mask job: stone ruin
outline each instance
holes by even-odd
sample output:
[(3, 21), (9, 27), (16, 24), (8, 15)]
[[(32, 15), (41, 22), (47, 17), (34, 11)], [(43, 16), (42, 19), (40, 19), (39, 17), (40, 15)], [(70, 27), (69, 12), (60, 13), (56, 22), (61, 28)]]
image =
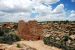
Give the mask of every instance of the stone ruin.
[(28, 40), (41, 40), (43, 38), (42, 33), (43, 33), (42, 28), (42, 26), (38, 24), (38, 22), (37, 21), (33, 21), (25, 22), (22, 20), (20, 22), (19, 20), (18, 27), (18, 33), (23, 39)]

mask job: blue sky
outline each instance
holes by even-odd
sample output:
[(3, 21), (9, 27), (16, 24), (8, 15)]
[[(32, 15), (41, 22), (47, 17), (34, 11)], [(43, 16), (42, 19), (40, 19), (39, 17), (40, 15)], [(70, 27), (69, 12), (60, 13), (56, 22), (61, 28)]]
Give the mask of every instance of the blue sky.
[(66, 10), (75, 10), (75, 0), (74, 2), (71, 0), (60, 0), (58, 3), (52, 4), (53, 8), (54, 8), (58, 5), (62, 3), (63, 4), (64, 4)]
[(70, 10), (75, 10), (75, 1), (73, 2), (70, 0), (61, 0), (60, 3), (63, 3), (65, 5), (65, 9)]
[(0, 0), (0, 22), (10, 22), (8, 21), (13, 22), (18, 22), (20, 20), (29, 21), (30, 20), (45, 21), (57, 21), (66, 20), (75, 21), (75, 0), (36, 0), (38, 1), (34, 0)]

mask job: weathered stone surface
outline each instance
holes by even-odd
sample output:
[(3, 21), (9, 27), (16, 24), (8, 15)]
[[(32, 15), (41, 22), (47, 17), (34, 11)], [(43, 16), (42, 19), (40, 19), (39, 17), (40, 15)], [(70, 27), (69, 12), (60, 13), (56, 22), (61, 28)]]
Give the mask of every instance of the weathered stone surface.
[(27, 24), (26, 22), (25, 24), (25, 22), (21, 20), (20, 22), (19, 20), (18, 27), (18, 31), (20, 35), (24, 35), (29, 34), (29, 30)]
[(70, 38), (74, 40), (75, 40), (75, 35), (70, 35)]
[(36, 49), (31, 47), (27, 45), (22, 43), (18, 43), (20, 47), (17, 47), (17, 43), (9, 46), (7, 46), (9, 47), (4, 50), (36, 50)]
[(42, 35), (41, 37), (42, 31), (42, 26), (41, 26), (36, 22), (38, 21), (34, 21), (24, 22), (22, 19), (20, 22), (19, 20), (18, 27), (18, 32), (20, 36), (21, 34), (21, 38), (22, 37), (26, 40), (38, 40), (42, 39)]
[(8, 45), (4, 44), (0, 44), (0, 50), (5, 50), (6, 49)]

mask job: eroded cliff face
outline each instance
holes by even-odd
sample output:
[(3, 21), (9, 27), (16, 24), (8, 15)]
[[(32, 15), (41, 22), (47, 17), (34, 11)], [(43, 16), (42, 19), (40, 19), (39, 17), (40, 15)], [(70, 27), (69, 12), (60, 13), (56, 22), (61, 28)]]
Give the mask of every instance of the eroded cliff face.
[(36, 22), (38, 21), (33, 21), (25, 22), (21, 20), (20, 22), (19, 20), (18, 27), (18, 34), (26, 40), (39, 40), (43, 38), (42, 35), (42, 26), (41, 26)]

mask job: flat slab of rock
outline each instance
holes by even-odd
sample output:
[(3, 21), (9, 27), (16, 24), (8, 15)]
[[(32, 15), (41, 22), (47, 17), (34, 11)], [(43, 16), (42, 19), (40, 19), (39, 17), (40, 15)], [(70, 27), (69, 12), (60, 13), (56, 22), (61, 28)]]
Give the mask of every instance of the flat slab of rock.
[[(5, 47), (4, 50), (61, 50), (62, 49), (56, 48), (56, 47), (48, 46), (44, 44), (42, 40), (38, 40), (38, 41), (20, 41), (15, 43), (11, 45), (7, 45), (5, 44), (5, 45), (3, 43), (2, 48), (4, 46)], [(16, 46), (19, 44), (19, 47)], [(6, 46), (6, 47), (5, 46)]]
[(55, 47), (49, 46), (44, 44), (42, 40), (37, 40), (39, 41), (20, 41), (20, 43), (23, 43), (33, 48), (36, 48), (38, 50), (63, 50)]
[[(14, 44), (9, 46), (4, 50), (36, 50), (36, 49), (29, 46), (25, 44), (21, 43), (16, 43)], [(18, 44), (19, 46), (20, 47), (17, 46)]]
[(6, 49), (8, 45), (6, 44), (0, 44), (0, 50), (5, 50)]

